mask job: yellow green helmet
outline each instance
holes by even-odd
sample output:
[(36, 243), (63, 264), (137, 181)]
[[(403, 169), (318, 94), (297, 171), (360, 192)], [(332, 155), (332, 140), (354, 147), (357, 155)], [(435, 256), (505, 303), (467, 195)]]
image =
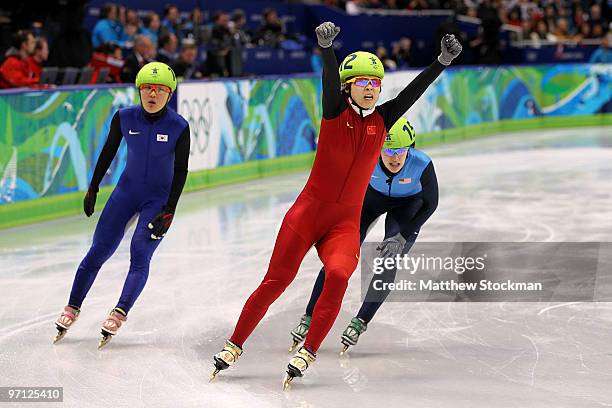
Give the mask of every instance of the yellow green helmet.
[(352, 77), (365, 75), (372, 76), (383, 79), (384, 75), (384, 68), (382, 63), (378, 57), (371, 53), (362, 51), (358, 51), (348, 55), (339, 66), (339, 71), (341, 83), (344, 83), (348, 79)]
[(399, 120), (397, 120), (387, 134), (385, 140), (383, 144), (383, 148), (391, 149), (395, 149), (400, 148), (411, 146), (415, 143), (415, 133), (413, 128), (410, 124), (405, 118), (401, 117)]
[(177, 83), (176, 76), (171, 67), (164, 63), (160, 62), (150, 62), (142, 67), (137, 74), (135, 84), (138, 89), (143, 84), (155, 84), (168, 86), (173, 93), (176, 89)]

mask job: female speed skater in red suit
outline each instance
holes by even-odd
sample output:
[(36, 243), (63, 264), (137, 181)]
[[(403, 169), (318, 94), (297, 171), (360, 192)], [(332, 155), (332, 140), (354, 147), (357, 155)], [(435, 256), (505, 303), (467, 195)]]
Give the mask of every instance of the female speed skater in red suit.
[(323, 113), (316, 156), (310, 176), (300, 195), (284, 217), (274, 248), (267, 272), (259, 286), (247, 300), (234, 331), (222, 350), (214, 356), (215, 370), (211, 379), (220, 371), (232, 365), (242, 353), (243, 344), (264, 316), (269, 307), (284, 291), (293, 280), (306, 253), (314, 245), (326, 271), (324, 285), (313, 313), (311, 326), (304, 344), (289, 362), (285, 388), (295, 376), (301, 377), (309, 365), (315, 361), (316, 352), (337, 317), (349, 279), (359, 260), (360, 236), (360, 216), (364, 195), (387, 133), (394, 124), (418, 99), (431, 84), (461, 51), (461, 45), (451, 34), (443, 37), (441, 55), (394, 98), (379, 106), (375, 106), (379, 98), (384, 71), (381, 61), (373, 54), (361, 51), (348, 55), (339, 67), (331, 44), (341, 29), (330, 22), (325, 22), (315, 29), (323, 60)]

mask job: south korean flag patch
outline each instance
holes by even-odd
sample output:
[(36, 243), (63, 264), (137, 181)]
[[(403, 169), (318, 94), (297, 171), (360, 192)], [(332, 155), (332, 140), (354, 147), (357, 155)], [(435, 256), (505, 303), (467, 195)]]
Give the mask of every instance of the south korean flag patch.
[(157, 134), (157, 141), (160, 142), (168, 142), (168, 135), (164, 134)]

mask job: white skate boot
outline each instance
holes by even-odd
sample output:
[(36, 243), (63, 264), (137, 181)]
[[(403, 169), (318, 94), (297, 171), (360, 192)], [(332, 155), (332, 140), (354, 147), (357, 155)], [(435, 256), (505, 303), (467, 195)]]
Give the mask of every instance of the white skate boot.
[(62, 312), (60, 316), (55, 323), (58, 332), (54, 338), (53, 343), (55, 344), (64, 337), (68, 330), (74, 323), (78, 318), (80, 311), (80, 309), (67, 305)]
[(101, 334), (102, 336), (99, 342), (98, 349), (104, 347), (112, 338), (112, 336), (116, 335), (123, 322), (127, 321), (127, 316), (125, 312), (121, 309), (116, 307), (117, 308), (112, 309), (109, 315), (103, 323), (101, 330)]
[(218, 353), (214, 355), (214, 363), (215, 369), (210, 378), (210, 381), (214, 380), (216, 376), (219, 372), (228, 368), (235, 363), (242, 353), (242, 349), (237, 345), (228, 340), (227, 340), (225, 344), (223, 349)]

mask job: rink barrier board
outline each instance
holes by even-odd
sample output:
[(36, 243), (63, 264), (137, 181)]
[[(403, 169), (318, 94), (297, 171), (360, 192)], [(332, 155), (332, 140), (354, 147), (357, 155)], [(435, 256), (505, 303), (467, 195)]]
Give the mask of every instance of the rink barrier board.
[[(212, 169), (190, 172), (184, 190), (186, 192), (216, 187), (229, 184), (238, 183), (260, 178), (305, 171), (311, 167), (314, 160), (314, 152), (299, 155), (287, 156), (273, 159), (254, 161)], [(83, 201), (84, 193), (80, 191), (9, 204), (0, 205), (0, 229), (4, 229), (63, 217), (83, 214)], [(101, 212), (115, 186), (100, 187), (96, 202), (96, 212)]]
[[(545, 129), (598, 126), (612, 126), (612, 114), (593, 115), (548, 117), (522, 120), (507, 120), (481, 124), (455, 129), (419, 134), (419, 146), (431, 146), (439, 144), (473, 139), (511, 132)], [(248, 181), (261, 178), (306, 171), (311, 168), (314, 158), (314, 152), (265, 160), (247, 162), (239, 164), (192, 172), (188, 176), (184, 191), (188, 192)], [(0, 206), (0, 229), (4, 229), (83, 213), (83, 192), (75, 192)], [(97, 197), (96, 211), (101, 211), (114, 187), (101, 187)]]

